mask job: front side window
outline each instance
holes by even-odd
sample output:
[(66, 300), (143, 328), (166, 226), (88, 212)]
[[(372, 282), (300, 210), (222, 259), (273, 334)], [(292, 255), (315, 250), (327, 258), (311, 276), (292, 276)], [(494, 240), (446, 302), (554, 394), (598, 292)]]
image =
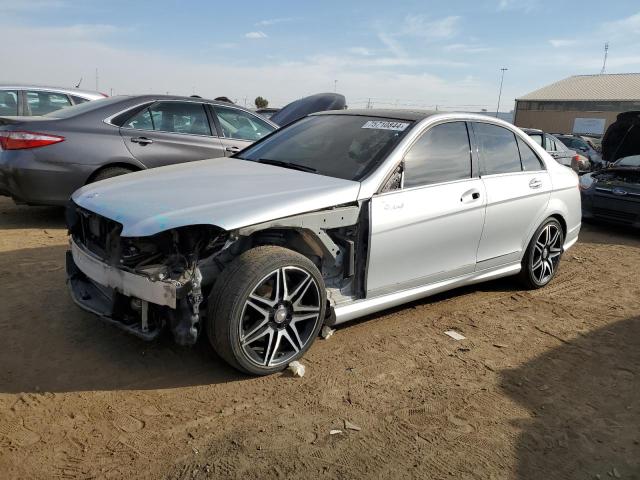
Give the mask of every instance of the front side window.
[(215, 106), (214, 109), (220, 124), (221, 129), (224, 137), (228, 138), (252, 141), (256, 141), (272, 132), (275, 128), (253, 115), (238, 109), (219, 106)]
[(481, 153), (483, 161), (483, 174), (487, 175), (520, 172), (521, 168), (520, 157), (514, 133), (507, 129), (499, 126), (485, 123), (474, 123), (474, 129)]
[(412, 126), (412, 121), (354, 115), (319, 115), (306, 117), (279, 130), (265, 140), (247, 148), (236, 158), (273, 164), (310, 171), (323, 175), (350, 180), (360, 181), (379, 166)]
[(0, 115), (13, 116), (18, 115), (18, 91), (0, 91)]
[(71, 101), (66, 95), (57, 93), (40, 91), (26, 91), (28, 105), (32, 115), (43, 115), (71, 106)]
[(524, 171), (535, 171), (544, 170), (544, 166), (542, 162), (531, 148), (521, 139), (517, 137), (517, 142), (520, 154), (521, 159), (522, 167)]
[(151, 130), (174, 133), (179, 133), (199, 135), (211, 135), (211, 130), (204, 106), (203, 104), (191, 102), (159, 102), (141, 111), (125, 122), (124, 127), (146, 130)]
[(435, 126), (430, 129), (417, 140), (406, 154), (404, 160), (404, 188), (465, 179), (471, 177), (471, 156), (469, 139), (466, 124), (462, 122), (453, 122)]

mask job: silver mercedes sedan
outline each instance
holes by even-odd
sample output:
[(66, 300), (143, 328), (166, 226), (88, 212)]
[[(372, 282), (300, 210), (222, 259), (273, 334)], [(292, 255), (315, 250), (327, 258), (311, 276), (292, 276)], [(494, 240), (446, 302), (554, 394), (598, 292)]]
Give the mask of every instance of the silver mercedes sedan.
[(149, 170), (91, 184), (75, 192), (66, 214), (71, 238), (67, 261), (68, 282), (74, 302), (107, 322), (149, 341), (168, 328), (179, 345), (192, 345), (204, 334), (222, 358), (239, 370), (260, 376), (281, 370), (309, 349), (323, 325), (334, 325), (456, 287), (516, 274), (526, 288), (542, 288), (555, 277), (563, 252), (577, 242), (581, 216), (577, 174), (559, 164), (518, 128), (496, 119), (480, 115), (368, 109), (327, 112), (308, 116), (266, 137), (231, 158), (217, 158)]

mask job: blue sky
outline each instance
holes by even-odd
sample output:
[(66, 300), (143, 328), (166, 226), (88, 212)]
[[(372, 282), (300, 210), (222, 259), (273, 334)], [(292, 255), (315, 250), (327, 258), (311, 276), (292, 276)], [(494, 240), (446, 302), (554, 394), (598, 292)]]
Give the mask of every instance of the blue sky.
[(4, 45), (0, 82), (15, 81), (43, 84), (72, 85), (83, 77), (82, 87), (95, 89), (95, 68), (99, 71), (99, 90), (114, 94), (154, 92), (209, 96), (226, 95), (243, 103), (261, 94), (277, 106), (308, 94), (333, 90), (336, 79), (338, 91), (345, 94), (350, 106), (363, 106), (371, 97), (373, 105), (451, 109), (496, 109), (500, 69), (507, 66), (501, 110), (510, 110), (516, 97), (569, 75), (599, 73), (604, 42), (610, 43), (607, 73), (640, 72), (640, 2), (618, 0), (614, 2), (519, 0), (433, 1), (283, 1), (277, 2), (151, 1), (0, 0), (0, 26)]

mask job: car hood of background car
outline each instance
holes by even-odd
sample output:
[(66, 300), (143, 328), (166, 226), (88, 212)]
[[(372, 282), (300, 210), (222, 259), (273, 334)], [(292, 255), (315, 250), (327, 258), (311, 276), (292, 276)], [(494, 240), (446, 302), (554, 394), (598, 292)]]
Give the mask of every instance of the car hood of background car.
[(616, 121), (609, 126), (602, 139), (602, 156), (605, 161), (610, 162), (614, 162), (619, 159), (628, 156), (640, 154), (640, 111), (630, 111), (621, 113), (616, 117)]
[(72, 197), (73, 201), (81, 207), (123, 224), (122, 236), (136, 237), (153, 235), (162, 231), (189, 225), (208, 224), (229, 230), (356, 201), (361, 183), (238, 159), (218, 158), (159, 168), (129, 174), (88, 185), (75, 192)]

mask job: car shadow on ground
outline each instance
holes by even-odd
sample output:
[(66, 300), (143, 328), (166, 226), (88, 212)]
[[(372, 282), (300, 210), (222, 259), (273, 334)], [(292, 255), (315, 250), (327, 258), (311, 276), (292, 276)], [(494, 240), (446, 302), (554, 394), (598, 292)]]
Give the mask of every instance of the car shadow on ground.
[(248, 379), (215, 356), (205, 341), (192, 348), (182, 348), (175, 345), (170, 338), (163, 338), (155, 342), (147, 343), (101, 322), (93, 315), (78, 308), (69, 297), (65, 282), (64, 258), (66, 246), (32, 248), (0, 253), (0, 274), (3, 278), (3, 287), (0, 291), (0, 393), (37, 392), (63, 392), (99, 390), (153, 389), (212, 384)]
[(0, 229), (16, 229), (35, 228), (46, 229), (65, 228), (64, 207), (35, 207), (23, 205), (16, 205), (9, 199), (0, 197)]
[(587, 222), (583, 221), (579, 238), (580, 242), (585, 243), (591, 243), (615, 245), (640, 246), (640, 230), (625, 226), (600, 222), (591, 221)]
[(521, 430), (516, 447), (518, 480), (593, 478), (640, 478), (640, 316), (620, 321), (568, 341), (559, 342), (559, 346), (517, 368), (502, 372), (501, 385), (506, 394), (531, 411), (533, 418), (520, 421), (516, 426)]

